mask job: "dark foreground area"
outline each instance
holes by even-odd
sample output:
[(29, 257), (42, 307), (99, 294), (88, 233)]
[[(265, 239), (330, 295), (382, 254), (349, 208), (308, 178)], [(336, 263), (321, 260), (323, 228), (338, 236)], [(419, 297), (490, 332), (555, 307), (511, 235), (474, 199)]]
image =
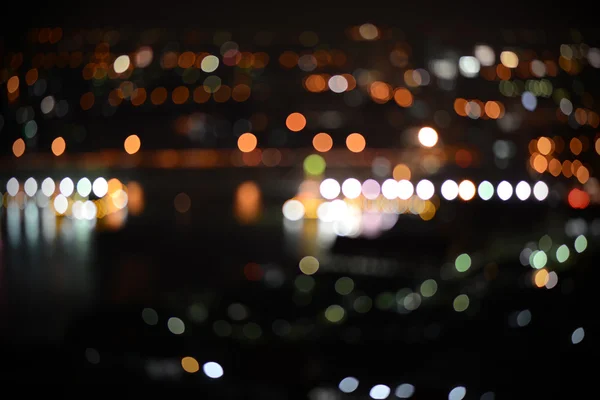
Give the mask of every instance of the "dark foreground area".
[[(393, 228), (374, 239), (339, 237), (326, 247), (318, 244), (319, 221), (310, 219), (294, 227), (282, 217), (281, 204), (294, 194), (299, 183), (293, 172), (277, 170), (248, 171), (228, 180), (227, 173), (165, 172), (132, 176), (116, 173), (123, 183), (135, 179), (144, 189), (144, 206), (117, 228), (79, 226), (83, 221), (58, 218), (53, 235), (40, 211), (37, 231), (25, 209), (17, 225), (9, 209), (3, 208), (0, 282), (3, 382), (10, 385), (39, 384), (72, 387), (79, 384), (190, 387), (206, 398), (315, 399), (367, 398), (375, 384), (391, 387), (390, 399), (401, 384), (412, 384), (412, 398), (446, 398), (455, 387), (464, 387), (468, 398), (566, 398), (592, 385), (593, 357), (598, 351), (596, 314), (598, 273), (594, 261), (598, 256), (591, 222), (586, 227), (588, 246), (580, 255), (573, 250), (563, 268), (548, 258), (558, 273), (558, 281), (537, 287), (530, 266), (521, 266), (519, 254), (526, 244), (548, 234), (553, 238), (553, 250), (561, 241), (572, 247), (573, 238), (565, 234), (565, 224), (575, 216), (564, 207), (538, 203), (498, 202), (442, 203), (437, 217), (429, 222), (404, 213)], [(251, 180), (261, 189), (259, 218), (242, 223), (236, 211), (236, 186)], [(455, 256), (464, 251), (471, 253), (472, 267), (461, 275), (450, 274)], [(298, 263), (308, 254), (320, 259), (320, 268), (314, 275), (303, 274)], [(173, 199), (182, 191), (192, 200), (188, 211), (178, 212)], [(348, 376), (361, 382), (353, 393), (345, 394), (338, 385)], [(211, 361), (222, 367), (222, 377), (210, 378), (202, 367)], [(462, 293), (468, 296), (466, 307), (455, 299)], [(406, 385), (397, 390), (401, 397), (411, 392)]]

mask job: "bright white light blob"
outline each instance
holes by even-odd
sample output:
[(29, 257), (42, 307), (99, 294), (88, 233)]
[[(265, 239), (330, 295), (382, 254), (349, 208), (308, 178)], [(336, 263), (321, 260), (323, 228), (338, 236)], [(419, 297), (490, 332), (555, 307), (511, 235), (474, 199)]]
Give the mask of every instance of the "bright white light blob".
[(340, 193), (340, 185), (335, 179), (329, 178), (322, 181), (320, 185), (320, 192), (322, 197), (329, 200), (335, 199)]
[(61, 193), (62, 194), (67, 197), (71, 195), (73, 193), (74, 189), (74, 184), (72, 180), (68, 177), (66, 177), (60, 182), (59, 189)]
[(454, 200), (458, 196), (459, 192), (458, 184), (454, 181), (452, 180), (447, 180), (442, 184), (441, 189), (441, 193), (443, 197), (447, 200)]
[(305, 214), (305, 208), (303, 204), (299, 201), (294, 199), (290, 199), (283, 204), (282, 210), (284, 217), (289, 220), (293, 221), (297, 221), (303, 218)]
[(216, 379), (222, 377), (224, 373), (224, 371), (221, 365), (215, 362), (208, 362), (203, 365), (203, 370), (206, 375), (207, 376), (213, 379)]
[(27, 196), (32, 197), (36, 194), (38, 187), (37, 182), (32, 176), (25, 181), (24, 188), (24, 190), (27, 195)]
[(48, 177), (43, 180), (41, 187), (42, 192), (45, 196), (49, 197), (53, 194), (54, 194), (56, 187), (54, 180)]
[(423, 200), (429, 200), (434, 194), (434, 190), (435, 192), (434, 186), (432, 182), (424, 179), (419, 182), (416, 187), (416, 192), (419, 198)]
[(91, 181), (87, 178), (83, 177), (85, 178), (80, 179), (77, 184), (77, 191), (81, 197), (86, 197), (91, 193), (92, 189), (92, 185)]
[(498, 197), (502, 200), (504, 201), (509, 200), (513, 193), (513, 189), (511, 184), (507, 181), (503, 181), (498, 184), (497, 191)]
[(68, 205), (68, 201), (67, 199), (64, 195), (60, 194), (55, 197), (54, 202), (54, 207), (55, 211), (59, 214), (63, 214), (67, 211)]
[(341, 190), (344, 195), (345, 196), (350, 199), (354, 199), (359, 197), (361, 193), (362, 189), (361, 182), (354, 178), (348, 178), (343, 182)]
[(438, 135), (436, 131), (432, 128), (430, 127), (424, 127), (419, 130), (418, 135), (418, 139), (421, 144), (426, 147), (434, 147), (438, 140)]
[(527, 200), (530, 196), (532, 191), (530, 186), (527, 182), (523, 181), (520, 181), (517, 185), (515, 189), (516, 195), (519, 199), (523, 201)]
[(476, 190), (475, 186), (472, 181), (467, 180), (463, 180), (459, 185), (459, 195), (462, 200), (466, 201), (471, 200), (474, 196), (476, 192)]
[(381, 384), (372, 387), (369, 393), (370, 397), (375, 400), (386, 399), (389, 395), (391, 391), (391, 390), (388, 386)]
[(480, 70), (480, 61), (476, 57), (470, 56), (464, 56), (459, 58), (459, 68), (460, 72), (463, 76), (468, 78), (472, 78), (477, 76)]
[(11, 196), (16, 196), (19, 190), (19, 183), (17, 179), (13, 177), (8, 180), (8, 181), (6, 185), (6, 189), (8, 194)]
[(398, 183), (396, 180), (392, 179), (388, 179), (383, 182), (383, 183), (381, 187), (381, 191), (383, 195), (386, 199), (394, 199), (398, 197)]
[(534, 185), (533, 189), (533, 193), (535, 198), (540, 201), (546, 199), (549, 193), (549, 189), (547, 185), (545, 182), (539, 181)]
[(398, 188), (397, 186), (398, 193), (398, 197), (403, 200), (407, 200), (408, 199), (412, 196), (414, 192), (414, 188), (411, 182), (407, 180), (400, 180), (398, 183)]
[(108, 190), (108, 183), (105, 178), (101, 177), (99, 177), (93, 182), (92, 189), (94, 193), (97, 197), (101, 198), (107, 194)]

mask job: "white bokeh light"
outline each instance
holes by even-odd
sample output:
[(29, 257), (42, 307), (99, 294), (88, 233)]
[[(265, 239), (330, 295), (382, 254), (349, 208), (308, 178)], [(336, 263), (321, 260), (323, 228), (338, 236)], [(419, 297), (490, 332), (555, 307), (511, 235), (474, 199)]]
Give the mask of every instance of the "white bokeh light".
[(320, 193), (323, 198), (330, 200), (335, 199), (340, 193), (340, 185), (335, 179), (329, 178), (322, 181), (320, 185)]
[(369, 200), (373, 200), (377, 198), (379, 196), (380, 192), (380, 186), (378, 182), (372, 179), (367, 179), (362, 185), (362, 193), (365, 198)]
[(381, 191), (384, 197), (388, 199), (394, 199), (398, 197), (398, 183), (396, 180), (392, 179), (388, 179), (383, 182), (383, 183), (381, 187)]
[(213, 379), (216, 379), (222, 377), (224, 373), (223, 369), (221, 365), (215, 362), (208, 362), (203, 365), (203, 370), (206, 375), (207, 376)]
[(418, 139), (421, 144), (426, 147), (433, 147), (438, 141), (438, 133), (433, 128), (429, 127), (424, 127), (419, 130), (418, 135)]
[(25, 181), (24, 186), (24, 190), (26, 194), (30, 197), (32, 197), (36, 194), (38, 187), (37, 182), (32, 176)]
[(297, 221), (303, 218), (305, 213), (305, 208), (303, 204), (299, 201), (295, 199), (290, 199), (283, 204), (282, 210), (284, 217), (289, 220), (293, 221)]
[(450, 391), (448, 396), (448, 400), (461, 400), (465, 397), (466, 393), (466, 388), (463, 386), (457, 386)]
[(414, 192), (414, 188), (412, 183), (410, 181), (406, 180), (400, 180), (398, 183), (398, 197), (403, 200), (407, 200), (408, 199), (412, 196)]
[(61, 181), (59, 185), (59, 189), (61, 193), (62, 194), (67, 197), (71, 195), (73, 193), (74, 189), (74, 184), (72, 180), (68, 177), (67, 177), (62, 180)]
[(96, 204), (92, 201), (88, 200), (83, 203), (82, 210), (82, 216), (83, 218), (88, 220), (92, 220), (96, 217), (97, 213), (97, 209)]
[(516, 196), (522, 201), (527, 200), (530, 196), (532, 191), (530, 186), (527, 182), (523, 181), (520, 181), (517, 185), (515, 189)]
[(43, 180), (41, 187), (42, 192), (45, 196), (49, 197), (53, 194), (54, 194), (56, 187), (54, 180), (48, 177)]
[(378, 385), (373, 386), (370, 390), (369, 394), (371, 398), (376, 400), (385, 399), (390, 395), (391, 389), (387, 386), (382, 384), (378, 384)]
[(54, 208), (56, 212), (60, 214), (64, 214), (67, 210), (68, 206), (68, 201), (67, 199), (64, 195), (60, 194), (55, 197), (54, 202)]
[(347, 90), (348, 88), (348, 82), (345, 77), (344, 77), (340, 75), (334, 75), (329, 79), (328, 84), (329, 87), (332, 92), (337, 93), (341, 93)]
[(423, 179), (416, 186), (416, 190), (417, 196), (423, 200), (427, 200), (431, 198), (434, 194), (435, 191), (433, 183), (428, 180)]
[(441, 189), (441, 193), (443, 197), (447, 200), (454, 200), (458, 196), (459, 192), (458, 184), (454, 181), (452, 180), (447, 180), (442, 184)]
[(547, 184), (541, 181), (539, 181), (534, 185), (533, 189), (533, 193), (535, 198), (540, 201), (545, 200), (548, 195), (549, 191)]
[(341, 391), (345, 393), (351, 393), (355, 391), (358, 387), (359, 386), (359, 382), (356, 378), (352, 377), (347, 377), (343, 379), (342, 379), (339, 384), (338, 386)]
[(99, 198), (101, 198), (107, 194), (108, 190), (108, 184), (105, 178), (101, 177), (100, 177), (95, 180), (94, 181), (92, 187), (93, 193)]
[(513, 193), (513, 188), (511, 184), (507, 181), (503, 181), (498, 184), (497, 189), (497, 191), (496, 189), (499, 198), (504, 201), (509, 200)]
[(459, 58), (459, 70), (462, 75), (468, 78), (472, 78), (477, 76), (480, 70), (480, 64), (479, 60), (475, 57), (471, 56), (464, 56)]
[(8, 180), (8, 181), (6, 185), (6, 189), (8, 194), (11, 196), (16, 196), (19, 190), (19, 183), (17, 179), (13, 177)]
[(474, 196), (476, 192), (476, 190), (475, 186), (472, 181), (467, 180), (463, 180), (459, 185), (459, 195), (461, 199), (466, 201), (471, 200)]
[(359, 197), (361, 193), (362, 189), (362, 185), (361, 185), (360, 181), (354, 178), (348, 178), (343, 182), (341, 190), (342, 190), (343, 195), (350, 199), (354, 199)]
[(495, 64), (495, 54), (493, 50), (490, 46), (486, 45), (476, 45), (474, 51), (474, 55), (479, 61), (482, 66), (490, 66)]
[(81, 197), (86, 197), (91, 193), (92, 189), (92, 185), (91, 181), (87, 178), (83, 177), (85, 178), (80, 179), (77, 184), (77, 191)]

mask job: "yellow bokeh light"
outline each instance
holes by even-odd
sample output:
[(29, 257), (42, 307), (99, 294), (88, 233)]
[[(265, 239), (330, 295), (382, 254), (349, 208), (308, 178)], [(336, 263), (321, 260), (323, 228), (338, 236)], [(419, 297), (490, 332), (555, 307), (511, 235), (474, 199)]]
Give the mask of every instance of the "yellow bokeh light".
[(130, 135), (125, 139), (124, 143), (124, 147), (125, 151), (129, 154), (134, 154), (138, 152), (141, 146), (141, 142), (140, 138), (136, 135)]
[(312, 275), (318, 271), (319, 267), (319, 262), (315, 257), (311, 256), (306, 256), (301, 259), (299, 263), (299, 267), (302, 273), (306, 275)]
[(403, 180), (410, 180), (411, 176), (411, 171), (409, 167), (407, 165), (403, 164), (398, 164), (394, 167), (393, 172), (393, 178), (398, 181)]
[(182, 367), (186, 372), (191, 373), (195, 373), (200, 370), (199, 369), (199, 364), (197, 360), (194, 358), (189, 356), (187, 357), (182, 358), (181, 363)]
[(537, 271), (534, 276), (534, 282), (536, 286), (540, 288), (545, 286), (548, 283), (549, 279), (549, 274), (547, 270), (543, 269)]
[(125, 55), (120, 55), (122, 56), (117, 57), (114, 62), (113, 65), (114, 71), (117, 73), (122, 73), (126, 71), (129, 68), (130, 64), (130, 60), (129, 56)]
[(519, 63), (519, 59), (518, 57), (514, 52), (510, 51), (502, 51), (500, 55), (500, 60), (502, 64), (503, 65), (508, 68), (515, 68), (517, 67)]
[(55, 138), (51, 145), (51, 149), (53, 153), (55, 156), (59, 156), (63, 154), (65, 152), (66, 148), (66, 144), (65, 140), (61, 137), (56, 137), (58, 138)]

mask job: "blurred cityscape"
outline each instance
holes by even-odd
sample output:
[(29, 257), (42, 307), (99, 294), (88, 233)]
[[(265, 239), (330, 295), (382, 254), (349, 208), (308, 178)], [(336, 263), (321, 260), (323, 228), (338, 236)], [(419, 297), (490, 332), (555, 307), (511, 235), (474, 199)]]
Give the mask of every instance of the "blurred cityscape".
[(0, 168), (0, 321), (6, 382), (49, 384), (138, 384), (192, 387), (211, 398), (309, 399), (314, 400), (412, 398), (430, 399), (569, 398), (592, 383), (588, 358), (598, 350), (595, 294), (599, 277), (595, 269), (600, 233), (598, 165), (600, 150), (599, 112), (600, 38), (579, 29), (499, 29), (489, 32), (402, 29), (394, 25), (365, 21), (316, 29), (262, 29), (258, 24), (238, 29), (105, 27), (39, 26), (0, 40)]

